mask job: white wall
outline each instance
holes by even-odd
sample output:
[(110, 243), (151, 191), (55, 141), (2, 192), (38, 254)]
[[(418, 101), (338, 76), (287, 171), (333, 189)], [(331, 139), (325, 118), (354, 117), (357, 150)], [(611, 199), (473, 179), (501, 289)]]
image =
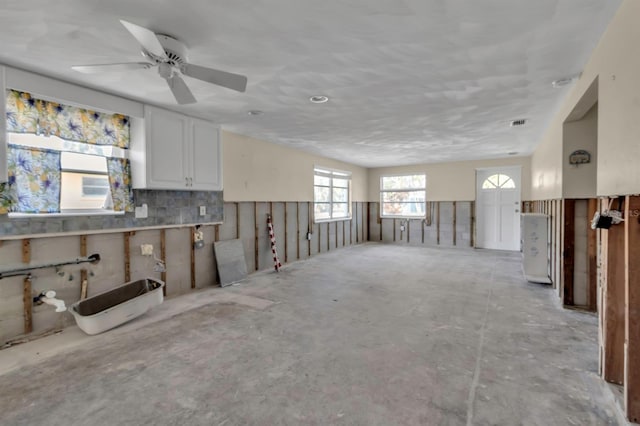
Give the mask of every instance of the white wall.
[(582, 75), (561, 106), (542, 139), (532, 158), (532, 199), (558, 199), (562, 194), (562, 133), (563, 123), (593, 82), (598, 78), (598, 137), (597, 196), (632, 194), (640, 192), (640, 126), (640, 57), (637, 53), (640, 36), (640, 0), (625, 0), (610, 24), (583, 71)]
[(476, 169), (481, 168), (507, 166), (522, 166), (522, 200), (529, 200), (531, 184), (530, 179), (530, 157), (512, 157), (501, 159), (467, 161), (459, 162), (427, 164), (369, 169), (369, 182), (368, 201), (379, 201), (380, 176), (385, 175), (419, 173), (426, 173), (427, 179), (427, 201), (468, 201), (475, 200), (476, 186)]
[[(596, 103), (581, 120), (576, 121), (566, 122), (563, 127), (563, 198), (592, 198), (596, 196), (597, 178), (597, 130), (598, 108)], [(591, 162), (587, 164), (573, 165), (569, 164), (569, 157), (575, 150), (587, 150), (591, 155)]]
[(226, 131), (222, 131), (223, 149), (224, 201), (313, 201), (314, 166), (319, 166), (352, 172), (352, 201), (366, 201), (367, 185), (367, 169), (342, 162), (318, 156), (253, 138)]

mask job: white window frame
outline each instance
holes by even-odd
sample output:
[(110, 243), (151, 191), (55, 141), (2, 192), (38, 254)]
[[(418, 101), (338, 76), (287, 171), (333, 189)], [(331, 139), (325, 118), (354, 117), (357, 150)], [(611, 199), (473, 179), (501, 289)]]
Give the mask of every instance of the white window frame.
[[(405, 173), (403, 174), (381, 175), (379, 183), (380, 192), (379, 203), (380, 217), (385, 218), (404, 218), (409, 219), (426, 218), (426, 188), (427, 184), (426, 182), (427, 178), (426, 173)], [(425, 198), (423, 210), (424, 214), (412, 215), (390, 215), (384, 213), (384, 207), (383, 194), (391, 192), (414, 192), (423, 190), (425, 194)], [(383, 178), (401, 177), (405, 176), (424, 176), (425, 182), (424, 188), (409, 188), (387, 189), (383, 189)]]
[[(314, 166), (314, 223), (329, 222), (346, 220), (350, 220), (352, 217), (351, 195), (352, 185), (352, 173), (349, 171), (333, 169), (321, 166)], [(317, 203), (328, 204), (325, 202), (318, 202), (315, 198), (315, 187), (328, 187), (324, 185), (316, 185), (315, 180), (315, 176), (322, 176), (330, 179), (329, 190), (330, 199), (328, 203), (329, 207), (330, 217), (320, 219), (316, 218), (315, 210), (315, 206)], [(348, 180), (347, 199), (347, 215), (336, 217), (333, 216), (333, 206), (334, 202), (333, 197), (333, 182), (334, 178)], [(341, 204), (345, 202), (340, 202)]]

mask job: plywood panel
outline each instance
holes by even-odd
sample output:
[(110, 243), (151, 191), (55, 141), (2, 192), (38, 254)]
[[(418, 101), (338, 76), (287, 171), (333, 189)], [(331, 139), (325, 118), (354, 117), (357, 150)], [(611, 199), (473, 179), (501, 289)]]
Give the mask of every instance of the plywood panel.
[(220, 240), (227, 240), (239, 238), (237, 234), (238, 205), (235, 203), (225, 203), (223, 211), (223, 224), (219, 228), (219, 236)]
[(191, 228), (175, 228), (166, 230), (167, 254), (166, 270), (167, 280), (167, 296), (173, 296), (185, 293), (191, 291), (191, 272), (190, 268), (191, 258)]

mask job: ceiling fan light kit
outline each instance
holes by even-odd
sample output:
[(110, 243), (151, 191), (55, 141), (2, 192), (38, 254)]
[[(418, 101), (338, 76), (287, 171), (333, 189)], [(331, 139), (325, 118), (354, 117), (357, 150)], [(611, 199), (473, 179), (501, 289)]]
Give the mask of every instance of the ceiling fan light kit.
[(183, 79), (183, 75), (240, 92), (245, 92), (247, 83), (247, 77), (242, 75), (227, 72), (188, 63), (187, 54), (188, 50), (185, 44), (170, 36), (162, 34), (157, 34), (147, 28), (122, 20), (122, 24), (142, 46), (142, 54), (149, 62), (120, 63), (73, 66), (72, 69), (84, 73), (94, 73), (146, 69), (156, 66), (158, 67), (158, 73), (167, 83), (178, 104), (189, 104), (198, 102)]

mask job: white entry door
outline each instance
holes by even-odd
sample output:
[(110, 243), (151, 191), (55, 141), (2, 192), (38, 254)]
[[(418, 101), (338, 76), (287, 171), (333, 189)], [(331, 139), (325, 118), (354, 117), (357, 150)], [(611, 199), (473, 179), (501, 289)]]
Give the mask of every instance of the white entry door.
[(520, 220), (521, 186), (521, 167), (505, 167), (503, 168), (478, 169), (476, 173), (477, 182), (476, 199), (477, 247), (491, 249), (520, 251)]

